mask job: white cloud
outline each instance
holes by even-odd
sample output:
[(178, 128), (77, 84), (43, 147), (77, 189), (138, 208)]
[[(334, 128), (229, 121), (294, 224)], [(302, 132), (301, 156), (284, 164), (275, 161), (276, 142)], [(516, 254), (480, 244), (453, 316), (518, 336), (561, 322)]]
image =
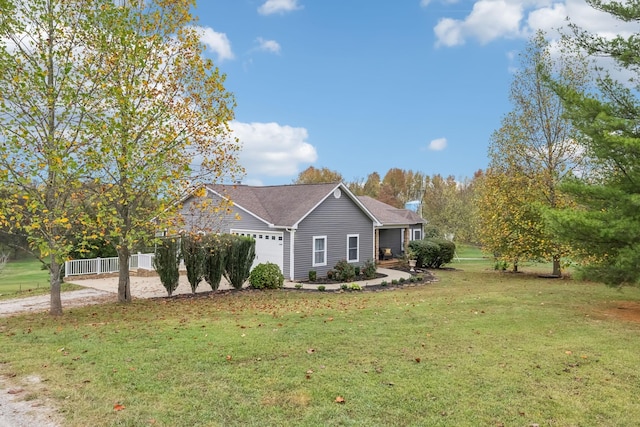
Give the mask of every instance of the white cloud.
[(208, 27), (196, 27), (196, 31), (200, 34), (200, 41), (208, 48), (206, 49), (218, 55), (218, 60), (221, 61), (235, 58), (231, 48), (231, 44), (226, 34), (224, 33), (219, 33)]
[(440, 20), (434, 29), (437, 39), (436, 46), (450, 46), (463, 45), (468, 38), (477, 39), (480, 43), (485, 44), (500, 37), (519, 37), (521, 32), (519, 26), (523, 16), (523, 8), (521, 3), (504, 0), (479, 0), (474, 5), (470, 14), (463, 20), (444, 18)]
[(428, 146), (428, 149), (432, 151), (440, 151), (444, 150), (447, 146), (447, 139), (445, 138), (438, 138), (431, 141)]
[(240, 141), (242, 148), (239, 157), (240, 162), (247, 172), (248, 177), (255, 179), (255, 175), (278, 176), (294, 176), (299, 173), (300, 164), (311, 163), (317, 161), (317, 153), (315, 147), (307, 142), (308, 133), (305, 128), (282, 125), (273, 122), (269, 123), (244, 123), (235, 121), (230, 123), (235, 135)]
[(268, 0), (258, 8), (258, 12), (263, 15), (270, 15), (270, 14), (291, 12), (302, 8), (302, 6), (298, 5), (298, 0)]
[[(558, 38), (558, 29), (567, 26), (566, 16), (570, 17), (571, 21), (587, 31), (611, 38), (615, 34), (628, 35), (634, 31), (635, 22), (625, 23), (617, 21), (608, 14), (598, 11), (591, 7), (583, 0), (565, 0), (560, 2), (545, 0), (478, 0), (474, 4), (470, 13), (463, 19), (441, 18), (434, 28), (437, 46), (451, 47), (464, 44), (471, 39), (483, 44), (502, 38), (528, 38), (541, 28), (552, 38)], [(429, 0), (421, 0), (422, 7), (428, 4)], [(450, 0), (440, 0), (444, 3), (450, 3)]]
[(420, 6), (422, 7), (426, 7), (430, 4), (431, 0), (421, 0), (420, 2)]
[(277, 41), (273, 40), (268, 40), (261, 38), (263, 37), (258, 37), (257, 39), (258, 45), (259, 43), (258, 49), (260, 50), (278, 54), (280, 53), (281, 47), (279, 43)]

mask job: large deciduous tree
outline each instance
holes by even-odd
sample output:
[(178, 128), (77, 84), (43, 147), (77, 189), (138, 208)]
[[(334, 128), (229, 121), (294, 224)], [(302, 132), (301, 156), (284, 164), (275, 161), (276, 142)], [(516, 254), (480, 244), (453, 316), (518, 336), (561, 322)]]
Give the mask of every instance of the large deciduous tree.
[(343, 178), (341, 174), (336, 171), (331, 170), (325, 167), (319, 169), (312, 166), (310, 166), (303, 171), (299, 173), (298, 177), (294, 180), (294, 184), (306, 184), (329, 183), (333, 183), (342, 182)]
[[(521, 203), (525, 203), (521, 208), (527, 211), (539, 211), (543, 208), (558, 209), (568, 206), (569, 202), (559, 189), (560, 184), (567, 178), (582, 170), (586, 159), (583, 146), (580, 142), (580, 134), (565, 116), (561, 99), (553, 89), (550, 78), (573, 88), (583, 88), (587, 82), (588, 74), (586, 63), (578, 56), (565, 53), (557, 57), (552, 57), (550, 48), (542, 33), (538, 33), (530, 42), (520, 61), (521, 68), (515, 74), (511, 87), (510, 98), (514, 109), (502, 120), (501, 128), (493, 134), (489, 150), (490, 163), (489, 168), (492, 177), (484, 181), (486, 185), (504, 185), (503, 192), (508, 193), (519, 188), (533, 193), (513, 199), (512, 205), (493, 203), (487, 199), (481, 204), (483, 227), (492, 227), (486, 222), (500, 216), (508, 217), (510, 211)], [(561, 258), (567, 253), (567, 249), (548, 229), (548, 225), (544, 224), (541, 231), (541, 224), (527, 221), (517, 224), (517, 229), (510, 230), (520, 235), (527, 231), (520, 228), (527, 223), (531, 225), (530, 232), (533, 238), (521, 240), (532, 246), (526, 250), (519, 244), (511, 251), (508, 246), (493, 247), (492, 240), (484, 239), (483, 243), (491, 252), (500, 249), (501, 255), (513, 258), (542, 258), (553, 262), (553, 275), (561, 275)], [(542, 231), (548, 237), (543, 239), (534, 237)], [(536, 202), (539, 206), (533, 210), (528, 205)], [(496, 174), (504, 174), (503, 178), (496, 178)], [(486, 189), (484, 194), (489, 194), (493, 189)]]
[(121, 0), (87, 12), (88, 19), (94, 23), (94, 33), (87, 55), (94, 63), (103, 65), (91, 78), (101, 83), (101, 111), (91, 116), (89, 130), (95, 141), (90, 154), (94, 168), (92, 191), (90, 215), (87, 220), (116, 247), (120, 265), (118, 299), (122, 302), (130, 302), (129, 258), (132, 248), (149, 238), (151, 221), (162, 230), (177, 214), (178, 200), (189, 189), (204, 183), (233, 177), (241, 171), (236, 161), (238, 142), (231, 137), (228, 123), (233, 117), (234, 98), (223, 86), (225, 78), (209, 59), (205, 58), (199, 32), (190, 11), (195, 4), (195, 0)]
[(60, 297), (61, 267), (71, 247), (71, 227), (80, 215), (81, 205), (75, 198), (89, 170), (86, 153), (92, 142), (84, 128), (88, 115), (96, 108), (98, 82), (87, 77), (98, 71), (95, 66), (84, 61), (85, 43), (91, 31), (91, 23), (85, 19), (84, 11), (96, 8), (103, 2), (88, 0), (36, 0), (14, 1), (0, 1), (0, 178), (5, 196), (1, 199), (0, 222), (10, 232), (27, 236), (30, 250), (39, 257), (48, 268), (50, 276), (51, 314), (58, 315), (63, 311)]
[[(556, 87), (565, 101), (565, 107), (573, 124), (587, 136), (587, 154), (594, 159), (598, 167), (598, 173), (577, 177), (562, 188), (577, 201), (578, 209), (554, 214), (558, 233), (580, 251), (588, 277), (611, 285), (640, 284), (640, 101), (637, 95), (640, 88), (640, 32), (621, 34), (612, 38), (586, 32), (575, 26), (567, 41), (576, 50), (582, 50), (591, 55), (610, 58), (613, 65), (608, 72), (603, 72), (598, 81), (599, 92), (578, 91), (561, 83)], [(593, 8), (610, 14), (621, 22), (640, 23), (640, 6), (638, 2), (607, 2), (596, 0), (586, 0)]]

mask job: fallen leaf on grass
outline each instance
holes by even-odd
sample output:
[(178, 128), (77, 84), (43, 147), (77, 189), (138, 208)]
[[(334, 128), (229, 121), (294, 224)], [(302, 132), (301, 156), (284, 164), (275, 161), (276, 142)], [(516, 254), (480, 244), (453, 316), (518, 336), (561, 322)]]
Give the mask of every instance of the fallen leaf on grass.
[(566, 353), (564, 354), (571, 355), (572, 353), (572, 351), (568, 350), (564, 352)]
[(120, 404), (115, 404), (113, 408), (115, 412), (116, 411), (121, 411), (125, 409), (125, 406)]
[(340, 404), (344, 404), (345, 403), (345, 399), (343, 397), (339, 396), (338, 396), (335, 398), (335, 402)]
[(20, 388), (19, 388), (17, 389), (10, 389), (6, 392), (9, 394), (15, 395), (16, 394), (22, 393), (25, 390)]
[(226, 358), (226, 360), (230, 361), (231, 359), (232, 361), (232, 356), (231, 355), (227, 355)]
[(307, 351), (308, 355), (309, 354), (315, 353), (316, 350), (312, 348), (309, 348)]
[(421, 362), (421, 358), (417, 357), (419, 358), (415, 358), (415, 360), (418, 364), (419, 363)]

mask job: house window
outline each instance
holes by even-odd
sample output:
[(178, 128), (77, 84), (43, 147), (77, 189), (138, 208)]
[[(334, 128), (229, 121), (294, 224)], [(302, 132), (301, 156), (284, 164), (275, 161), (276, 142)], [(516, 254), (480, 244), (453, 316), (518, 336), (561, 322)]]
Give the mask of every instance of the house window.
[(313, 236), (313, 259), (312, 266), (323, 266), (327, 265), (327, 236)]
[(347, 235), (347, 262), (359, 262), (359, 235), (354, 234), (352, 235)]
[(419, 229), (413, 229), (413, 235), (412, 240), (420, 240), (422, 238), (421, 234), (421, 230)]

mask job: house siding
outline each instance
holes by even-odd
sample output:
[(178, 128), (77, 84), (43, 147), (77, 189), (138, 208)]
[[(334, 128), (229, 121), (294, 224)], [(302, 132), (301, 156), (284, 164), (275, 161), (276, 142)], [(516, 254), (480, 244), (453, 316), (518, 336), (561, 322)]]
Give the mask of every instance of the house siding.
[[(347, 234), (359, 234), (359, 261), (351, 264), (355, 266), (363, 266), (367, 260), (374, 260), (373, 253), (373, 221), (349, 197), (343, 194), (338, 200), (332, 194), (326, 199), (300, 223), (295, 234), (295, 263), (294, 280), (307, 279), (309, 270), (316, 270), (318, 277), (323, 277), (341, 260), (347, 258)], [(313, 247), (313, 236), (327, 236), (327, 266), (312, 267)], [(288, 258), (288, 247), (285, 241), (285, 259)]]
[[(205, 227), (205, 232), (214, 232), (229, 233), (231, 229), (245, 229), (259, 231), (276, 231), (269, 228), (267, 224), (248, 213), (234, 206), (230, 207), (229, 211), (222, 214), (217, 214), (213, 212), (200, 212), (196, 210), (196, 215), (190, 214), (192, 211), (191, 207), (195, 200), (193, 197), (184, 202), (181, 211), (185, 221), (185, 229), (188, 231), (200, 231)], [(222, 200), (216, 195), (209, 195), (214, 207)]]

